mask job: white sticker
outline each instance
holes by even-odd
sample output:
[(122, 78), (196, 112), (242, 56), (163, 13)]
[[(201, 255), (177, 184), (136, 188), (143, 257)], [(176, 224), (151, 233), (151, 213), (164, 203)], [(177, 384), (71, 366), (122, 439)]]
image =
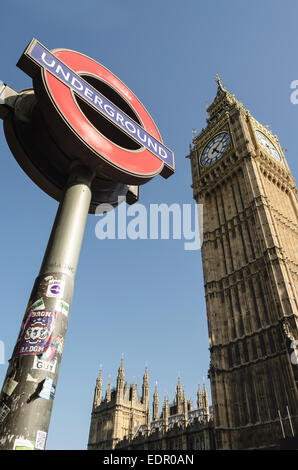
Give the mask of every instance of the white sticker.
[(66, 316), (68, 316), (69, 310), (69, 304), (63, 300), (57, 300), (56, 304), (54, 309), (58, 312), (60, 312)]
[(41, 359), (39, 359), (36, 355), (34, 358), (32, 369), (44, 370), (50, 372), (54, 373), (55, 371), (57, 360), (52, 361), (48, 361)]
[(43, 431), (39, 430), (37, 432), (35, 444), (35, 448), (40, 450), (44, 450), (45, 446), (47, 433)]
[(43, 387), (40, 393), (39, 392), (39, 397), (44, 399), (49, 400), (51, 392), (52, 385), (53, 383), (53, 379), (48, 377), (46, 377), (44, 382)]
[(52, 297), (61, 298), (63, 297), (65, 282), (64, 280), (59, 280), (51, 279), (53, 280), (49, 280), (46, 295), (48, 297)]
[(0, 423), (2, 423), (3, 422), (10, 411), (10, 409), (7, 405), (3, 403), (1, 407), (0, 408)]
[(11, 378), (7, 378), (7, 379), (3, 387), (3, 391), (6, 395), (11, 396), (14, 390), (18, 384), (18, 382), (17, 382)]
[(15, 439), (14, 444), (13, 450), (34, 450), (34, 442), (28, 440), (20, 439)]

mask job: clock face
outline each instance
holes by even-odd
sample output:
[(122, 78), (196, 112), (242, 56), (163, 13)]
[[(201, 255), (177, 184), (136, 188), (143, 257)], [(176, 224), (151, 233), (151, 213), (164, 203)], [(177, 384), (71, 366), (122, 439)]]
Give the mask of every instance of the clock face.
[(274, 158), (278, 161), (281, 162), (281, 157), (280, 153), (273, 143), (269, 140), (267, 136), (258, 130), (254, 130), (258, 141), (263, 148)]
[(230, 136), (227, 132), (223, 132), (218, 134), (207, 144), (202, 153), (200, 162), (203, 167), (209, 167), (222, 157), (226, 150), (230, 142)]

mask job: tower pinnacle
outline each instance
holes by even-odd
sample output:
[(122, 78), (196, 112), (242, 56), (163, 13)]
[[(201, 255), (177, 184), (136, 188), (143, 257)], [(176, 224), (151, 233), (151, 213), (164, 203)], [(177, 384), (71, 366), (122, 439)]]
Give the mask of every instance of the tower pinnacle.
[(147, 365), (145, 368), (145, 372), (143, 377), (142, 392), (142, 403), (149, 407), (149, 378), (148, 374)]
[(155, 390), (153, 396), (153, 420), (155, 420), (159, 419), (159, 400), (157, 388), (157, 381), (155, 385)]
[(102, 384), (102, 365), (100, 365), (99, 375), (98, 376), (96, 382), (95, 392), (94, 397), (94, 401), (93, 406), (95, 407), (99, 406), (101, 402)]
[(216, 74), (216, 81), (218, 85), (219, 88), (223, 89), (225, 88), (222, 83), (219, 74)]

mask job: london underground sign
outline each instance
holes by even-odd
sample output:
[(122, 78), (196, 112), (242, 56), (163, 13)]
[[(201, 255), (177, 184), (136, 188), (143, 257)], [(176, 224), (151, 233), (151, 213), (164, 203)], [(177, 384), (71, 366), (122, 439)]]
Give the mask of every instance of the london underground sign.
[[(4, 122), (5, 135), (11, 150), (19, 164), (31, 179), (49, 195), (60, 202), (40, 270), (33, 287), (17, 341), (8, 368), (4, 384), (0, 396), (0, 411), (5, 409), (5, 416), (0, 417), (0, 449), (11, 450), (16, 448), (21, 439), (25, 448), (44, 449), (52, 410), (54, 394), (57, 382), (72, 300), (76, 272), (88, 213), (94, 213), (99, 203), (114, 207), (124, 200), (130, 204), (138, 201), (138, 187), (160, 173), (165, 179), (174, 173), (174, 155), (163, 143), (157, 127), (144, 107), (132, 92), (114, 75), (99, 63), (80, 53), (64, 49), (48, 50), (33, 38), (17, 65), (33, 78), (33, 87), (18, 92), (0, 82), (0, 117)], [(15, 388), (7, 393), (11, 382)], [(55, 363), (46, 363), (55, 356)], [(36, 365), (40, 358), (40, 368)]]
[(43, 115), (56, 140), (63, 145), (65, 151), (93, 167), (97, 167), (106, 176), (128, 184), (142, 184), (159, 174), (166, 178), (174, 172), (174, 153), (163, 144), (158, 130), (150, 115), (132, 92), (113, 74), (99, 63), (81, 53), (64, 49), (58, 49), (51, 52), (35, 39), (33, 39), (18, 62), (18, 66), (32, 77), (38, 100), (45, 111)]

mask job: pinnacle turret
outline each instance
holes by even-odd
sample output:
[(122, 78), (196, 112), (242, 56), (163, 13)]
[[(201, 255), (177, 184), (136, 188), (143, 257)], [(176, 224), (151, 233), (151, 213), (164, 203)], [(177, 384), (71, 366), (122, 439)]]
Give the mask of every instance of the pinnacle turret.
[(101, 402), (102, 386), (102, 370), (100, 365), (100, 369), (98, 377), (97, 377), (95, 390), (94, 397), (94, 401), (93, 405), (94, 407), (98, 407), (99, 406)]
[(131, 387), (131, 401), (136, 401), (137, 397), (137, 386), (135, 382), (135, 377), (133, 377), (133, 383)]
[(177, 413), (181, 413), (183, 412), (183, 408), (184, 398), (183, 399), (184, 394), (180, 380), (180, 375), (178, 378), (178, 383), (176, 387), (176, 393), (174, 402), (177, 408)]
[(209, 402), (208, 395), (207, 391), (205, 387), (205, 383), (203, 384), (202, 401), (204, 412), (204, 416), (209, 419), (209, 414), (210, 416), (209, 409)]
[(155, 385), (155, 390), (153, 396), (153, 420), (155, 420), (159, 419), (159, 398), (157, 388), (157, 381)]
[(143, 377), (142, 392), (142, 403), (149, 407), (149, 379), (147, 367), (146, 365), (145, 372)]
[(123, 396), (124, 389), (125, 383), (125, 375), (123, 362), (123, 358), (122, 357), (120, 366), (118, 370), (117, 383), (117, 397), (118, 399)]
[(111, 401), (111, 383), (110, 378), (108, 381), (106, 393), (106, 400), (107, 402)]
[(203, 408), (202, 393), (201, 388), (199, 383), (198, 387), (197, 396), (197, 405), (198, 409), (199, 409)]

